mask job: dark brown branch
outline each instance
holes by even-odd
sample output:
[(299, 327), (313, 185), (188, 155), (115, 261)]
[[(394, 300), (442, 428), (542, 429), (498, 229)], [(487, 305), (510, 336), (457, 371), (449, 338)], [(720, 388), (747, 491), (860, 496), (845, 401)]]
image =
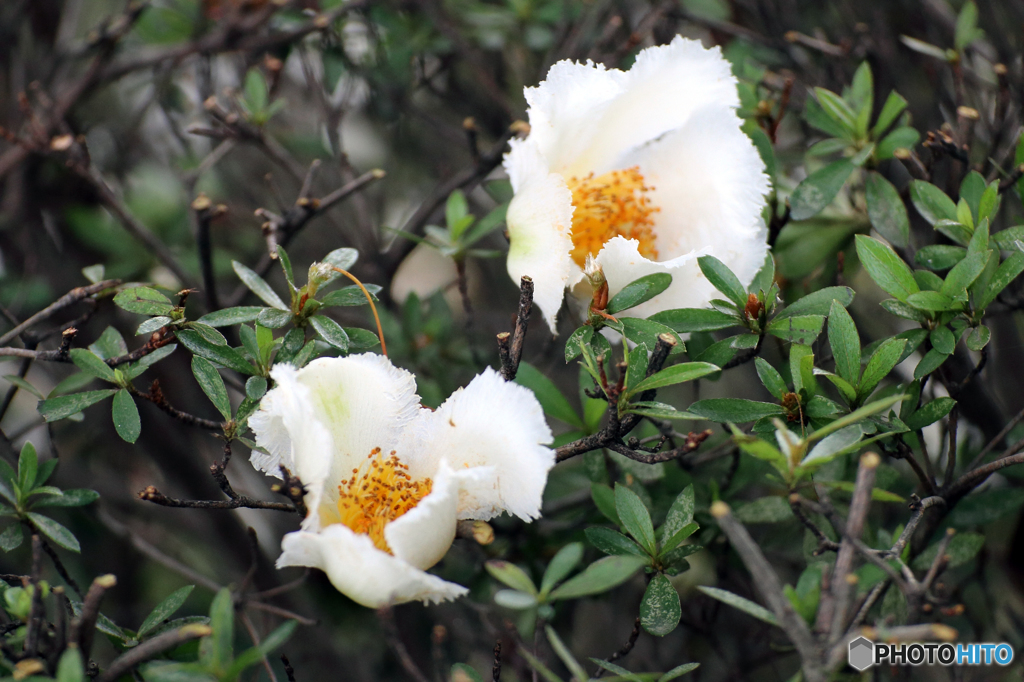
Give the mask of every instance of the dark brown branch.
[[(607, 658), (605, 662), (613, 663), (629, 654), (635, 646), (641, 631), (641, 620), (639, 616), (635, 620), (633, 628), (628, 638), (623, 647)], [(600, 678), (606, 672), (606, 668), (599, 668), (595, 673), (594, 678)]]
[(720, 501), (712, 504), (711, 513), (750, 573), (754, 582), (769, 608), (778, 620), (787, 636), (792, 641), (800, 656), (805, 679), (809, 682), (824, 682), (826, 678), (822, 666), (820, 653), (811, 633), (802, 617), (798, 615), (784, 593), (781, 581), (755, 541), (751, 537), (742, 523), (733, 516), (728, 505)]
[(114, 575), (108, 574), (94, 579), (83, 602), (81, 613), (72, 623), (69, 641), (77, 643), (82, 654), (84, 660), (88, 660), (90, 654), (99, 613), (100, 604), (106, 591), (116, 585), (117, 581)]
[[(0, 336), (0, 347), (6, 344), (36, 324), (51, 317), (56, 313), (88, 297), (120, 284), (120, 280), (112, 279), (73, 289), (53, 303), (15, 327), (15, 328)], [(30, 357), (23, 354), (21, 357)]]
[(533, 279), (524, 275), (521, 280), (520, 296), (515, 327), (510, 337), (506, 335), (499, 335), (499, 353), (501, 357), (501, 374), (508, 381), (512, 381), (517, 374), (522, 355), (525, 336), (532, 307), (534, 288)]
[(501, 656), (502, 647), (500, 639), (498, 640), (495, 645), (493, 652), (492, 679), (492, 682), (500, 682), (501, 668), (502, 663)]
[(288, 512), (297, 512), (295, 505), (290, 503), (264, 501), (242, 495), (228, 500), (186, 500), (167, 497), (153, 486), (149, 486), (137, 494), (140, 499), (163, 506), (181, 508), (226, 510), (242, 508), (265, 509)]
[(107, 669), (97, 678), (97, 682), (114, 682), (141, 664), (154, 658), (160, 654), (187, 642), (207, 636), (212, 632), (210, 626), (197, 623), (193, 623), (159, 635), (145, 641), (113, 660)]
[(818, 548), (814, 550), (813, 555), (818, 556), (827, 551), (837, 551), (840, 544), (832, 540), (804, 513), (803, 506), (806, 501), (797, 493), (792, 493), (788, 499), (791, 509), (796, 517), (818, 540)]
[(132, 390), (133, 394), (151, 402), (168, 414), (188, 425), (213, 431), (220, 432), (226, 427), (225, 423), (198, 417), (180, 410), (170, 405), (163, 393), (158, 380), (153, 380), (148, 393), (142, 393), (136, 390)]
[(29, 658), (35, 657), (38, 649), (40, 632), (45, 615), (43, 610), (41, 582), (42, 560), (42, 551), (41, 538), (34, 532), (31, 539), (32, 549), (32, 593), (27, 623), (27, 628), (24, 646), (25, 655)]

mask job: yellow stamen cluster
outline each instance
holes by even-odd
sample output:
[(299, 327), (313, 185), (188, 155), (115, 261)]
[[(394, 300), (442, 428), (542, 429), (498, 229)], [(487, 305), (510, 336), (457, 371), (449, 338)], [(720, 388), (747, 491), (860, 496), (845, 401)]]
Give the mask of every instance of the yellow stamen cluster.
[(638, 167), (613, 171), (595, 177), (592, 173), (583, 178), (572, 177), (567, 184), (572, 193), (572, 201), (574, 208), (572, 223), (573, 258), (582, 268), (588, 255), (596, 256), (606, 242), (616, 236), (638, 240), (640, 254), (651, 259), (657, 259), (653, 229), (654, 221), (652, 215), (660, 210), (651, 205), (646, 193), (654, 189), (646, 185)]
[(432, 479), (413, 480), (408, 472), (408, 467), (399, 460), (393, 450), (386, 458), (380, 448), (374, 448), (361, 466), (353, 469), (351, 478), (342, 480), (338, 488), (337, 510), (339, 521), (357, 533), (369, 535), (377, 549), (391, 553), (384, 537), (384, 528), (387, 523), (396, 519), (410, 510), (432, 490)]

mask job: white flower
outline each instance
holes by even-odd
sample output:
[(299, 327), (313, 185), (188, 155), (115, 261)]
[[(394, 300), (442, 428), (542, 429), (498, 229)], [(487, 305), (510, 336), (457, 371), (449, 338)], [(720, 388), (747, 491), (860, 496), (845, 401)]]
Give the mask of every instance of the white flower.
[(323, 570), (338, 590), (364, 606), (375, 607), (415, 600), (430, 602), (456, 598), (468, 590), (425, 572), (442, 558), (454, 540), (457, 519), (489, 519), (505, 510), (526, 520), (539, 517), (542, 493), (555, 455), (544, 445), (553, 439), (537, 400), (529, 389), (507, 382), (489, 368), (434, 411), (421, 407), (413, 375), (376, 354), (318, 359), (299, 371), (289, 365), (277, 365), (271, 374), (277, 386), (264, 397), (260, 410), (249, 419), (258, 443), (270, 453), (252, 452), (252, 465), (275, 476), (283, 464), (308, 488), (304, 500), (309, 511), (299, 530), (284, 536), (278, 566), (311, 566)]
[[(697, 267), (697, 257), (710, 253), (725, 263), (747, 285), (765, 261), (767, 232), (760, 215), (769, 185), (759, 153), (739, 126), (737, 83), (719, 49), (705, 50), (699, 42), (676, 37), (671, 44), (642, 50), (628, 73), (591, 63), (557, 62), (539, 86), (525, 89), (531, 131), (527, 139), (513, 141), (504, 162), (515, 193), (506, 217), (511, 243), (506, 267), (516, 283), (526, 274), (534, 278), (536, 302), (552, 330), (566, 287), (573, 288), (584, 279), (582, 269), (589, 254), (603, 270), (612, 296), (634, 279), (656, 272), (670, 273), (674, 280), (668, 290), (626, 313), (642, 317), (670, 308), (705, 306), (711, 298), (719, 297)], [(573, 294), (589, 303), (589, 287), (578, 287)]]

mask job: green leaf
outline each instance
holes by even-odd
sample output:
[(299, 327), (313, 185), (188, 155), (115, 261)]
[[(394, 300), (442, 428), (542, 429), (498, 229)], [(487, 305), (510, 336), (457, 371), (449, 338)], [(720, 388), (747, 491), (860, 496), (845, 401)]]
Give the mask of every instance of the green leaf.
[(226, 346), (215, 345), (193, 330), (180, 330), (175, 333), (179, 341), (194, 354), (227, 368), (232, 369), (246, 375), (254, 375), (259, 373), (257, 369), (246, 360), (238, 351)]
[(584, 325), (575, 330), (566, 341), (565, 350), (565, 362), (569, 363), (583, 352), (583, 345), (589, 345), (594, 335), (594, 330), (592, 326)]
[(280, 310), (275, 308), (263, 308), (256, 318), (256, 323), (268, 329), (278, 329), (286, 327), (292, 322), (294, 318), (293, 314), (289, 311)]
[(694, 663), (688, 663), (677, 666), (658, 678), (657, 682), (668, 682), (691, 672), (699, 667), (700, 663), (692, 662)]
[(954, 43), (955, 49), (960, 52), (972, 42), (979, 37), (981, 32), (977, 29), (978, 12), (977, 7), (973, 0), (969, 0), (962, 7), (955, 24)]
[(225, 384), (216, 367), (209, 361), (197, 355), (193, 356), (191, 366), (193, 374), (202, 390), (221, 414), (226, 422), (232, 418), (231, 406)]
[(942, 353), (935, 349), (928, 351), (916, 367), (914, 371), (914, 379), (920, 379), (932, 373), (948, 359), (949, 355)]
[(869, 403), (845, 416), (834, 421), (815, 431), (806, 438), (808, 442), (819, 440), (845, 427), (863, 420), (872, 415), (883, 411), (904, 399), (904, 395), (891, 396)]
[(607, 485), (599, 483), (592, 483), (591, 488), (591, 494), (595, 505), (602, 514), (619, 526), (623, 526), (618, 516), (615, 503), (615, 494), (611, 487)]
[(939, 293), (950, 297), (954, 297), (963, 292), (974, 282), (986, 267), (990, 252), (986, 251), (970, 253), (951, 269), (947, 275)]
[(793, 516), (792, 510), (785, 499), (775, 496), (767, 496), (755, 500), (741, 506), (734, 510), (733, 515), (741, 521), (748, 524), (771, 523), (777, 523), (791, 520)]
[(312, 326), (324, 341), (344, 353), (348, 352), (349, 346), (349, 337), (343, 328), (335, 321), (327, 316), (315, 315), (309, 319)]
[(821, 104), (816, 99), (808, 98), (805, 103), (804, 116), (809, 125), (836, 138), (841, 138), (848, 143), (852, 132), (848, 130), (840, 123), (827, 114)]
[(82, 348), (74, 348), (68, 352), (74, 364), (84, 371), (89, 373), (96, 377), (112, 383), (116, 383), (116, 376), (113, 368), (108, 365), (99, 357), (90, 351)]
[(916, 145), (920, 138), (919, 132), (912, 127), (906, 126), (897, 128), (883, 138), (878, 144), (875, 149), (875, 154), (878, 160), (885, 160), (893, 157), (897, 149), (912, 149)]
[[(331, 306), (359, 306), (367, 304), (367, 299), (362, 290), (357, 285), (352, 285), (327, 293), (321, 300), (321, 304), (326, 307)], [(364, 285), (374, 301), (378, 300), (376, 296), (382, 289), (379, 285), (368, 283)]]
[(39, 514), (34, 512), (27, 512), (27, 516), (34, 526), (44, 535), (60, 546), (76, 553), (80, 552), (80, 546), (78, 541), (70, 531), (62, 525), (48, 517)]
[(780, 312), (775, 319), (787, 317), (810, 315), (818, 315), (827, 316), (830, 312), (833, 301), (837, 301), (845, 307), (851, 304), (854, 297), (854, 292), (851, 288), (843, 286), (826, 287), (801, 298)]
[(843, 98), (831, 91), (817, 86), (814, 90), (817, 101), (828, 116), (841, 125), (843, 130), (847, 133), (846, 137), (852, 138), (855, 131), (856, 119), (856, 114)]
[(141, 432), (141, 422), (137, 407), (131, 394), (125, 389), (121, 389), (114, 396), (112, 407), (112, 417), (115, 428), (119, 436), (127, 442), (134, 443), (138, 438)]
[(693, 522), (693, 517), (695, 505), (695, 499), (693, 485), (691, 484), (685, 487), (674, 500), (668, 511), (664, 522), (659, 529), (659, 533), (662, 540), (666, 540)]
[(4, 375), (3, 379), (15, 386), (27, 391), (41, 400), (45, 399), (45, 397), (41, 392), (25, 379), (16, 375)]
[(221, 327), (253, 322), (262, 311), (267, 309), (259, 306), (243, 306), (223, 309), (209, 313), (199, 318), (197, 322), (212, 327)]
[(209, 669), (220, 670), (226, 670), (232, 661), (233, 655), (234, 629), (234, 605), (229, 588), (222, 588), (215, 596), (210, 608), (210, 625), (212, 629), (211, 635), (202, 640), (200, 646), (200, 661), (206, 664)]
[(654, 577), (648, 585), (640, 605), (640, 613), (641, 623), (645, 631), (656, 636), (664, 636), (675, 630), (681, 617), (681, 607), (678, 593), (665, 575), (659, 574)]
[(721, 423), (742, 423), (751, 422), (766, 416), (783, 415), (785, 410), (778, 405), (745, 399), (731, 398), (713, 398), (699, 401), (693, 404), (688, 408), (689, 412), (699, 415), (710, 421)]
[(238, 261), (232, 261), (232, 266), (235, 272), (249, 290), (271, 307), (281, 310), (290, 311), (290, 309), (273, 290), (267, 282), (254, 271)]
[(147, 617), (139, 628), (137, 635), (140, 639), (168, 618), (180, 608), (194, 589), (194, 585), (190, 585), (178, 589), (166, 598), (158, 605), (153, 610)]
[(755, 365), (759, 378), (765, 387), (776, 399), (781, 400), (788, 391), (787, 386), (780, 373), (765, 360), (757, 356), (755, 359)]
[(965, 341), (966, 346), (971, 350), (977, 352), (981, 351), (989, 342), (991, 338), (991, 331), (987, 326), (981, 325), (972, 329)]
[(622, 667), (604, 660), (590, 657), (590, 660), (599, 667), (615, 674), (617, 678), (609, 678), (609, 680), (619, 680), (617, 679), (627, 680), (630, 682), (649, 682), (650, 677), (645, 677), (629, 671)]
[(646, 375), (647, 371), (649, 354), (648, 347), (644, 344), (640, 344), (627, 353), (628, 362), (625, 380), (625, 385), (627, 392), (624, 398), (620, 401), (620, 405), (624, 405), (625, 400), (628, 399), (629, 391), (632, 387), (641, 383)]
[(918, 250), (915, 256), (915, 263), (934, 271), (943, 271), (951, 268), (962, 260), (967, 255), (967, 250), (963, 247), (952, 245), (931, 245)]
[(136, 330), (136, 335), (150, 334), (171, 323), (172, 319), (166, 316), (156, 316), (158, 317), (153, 317), (141, 323)]
[(629, 389), (627, 397), (641, 393), (645, 391), (695, 380), (707, 375), (720, 371), (720, 367), (709, 363), (701, 362), (690, 362), (677, 364), (664, 369), (645, 379)]
[(623, 328), (622, 332), (632, 343), (645, 345), (650, 349), (655, 349), (660, 334), (667, 334), (676, 340), (676, 345), (672, 352), (677, 353), (682, 352), (684, 344), (674, 330), (662, 324), (647, 319), (631, 317), (623, 317), (619, 320)]
[(813, 465), (818, 466), (822, 465), (839, 455), (847, 452), (862, 440), (863, 430), (859, 424), (853, 424), (830, 434), (817, 443), (804, 458), (801, 462), (801, 466)]
[(910, 294), (905, 301), (914, 308), (928, 312), (941, 312), (957, 310), (960, 306), (956, 303), (948, 296), (935, 291), (921, 291)]
[(977, 303), (977, 308), (982, 310), (988, 307), (1006, 287), (1024, 271), (1024, 251), (1015, 251), (1012, 255), (1001, 263), (989, 283), (984, 294)]
[(506, 589), (500, 589), (494, 595), (494, 599), (495, 603), (502, 607), (514, 610), (524, 610), (536, 608), (538, 604), (538, 597), (518, 590)]
[(528, 363), (522, 362), (514, 382), (531, 389), (546, 414), (581, 429), (585, 428), (582, 420), (570, 404), (568, 400), (547, 376)]
[(866, 398), (899, 362), (907, 342), (902, 339), (886, 339), (873, 353), (866, 364), (857, 392), (860, 399)]
[[(950, 558), (946, 568), (952, 569), (964, 564), (974, 558), (985, 544), (985, 536), (979, 533), (967, 532), (961, 532), (954, 535), (948, 546), (945, 554)], [(911, 565), (916, 570), (923, 571), (928, 569), (934, 560), (938, 552), (938, 541), (930, 546), (914, 559)]]
[(268, 386), (267, 381), (264, 377), (258, 376), (253, 376), (248, 379), (245, 384), (246, 394), (249, 400), (258, 401), (264, 396), (267, 391)]
[[(807, 345), (811, 345), (820, 333), (826, 319), (820, 315), (801, 315), (797, 316), (777, 317), (768, 324), (767, 331), (774, 336), (792, 342)], [(840, 304), (839, 309), (843, 309)]]
[(740, 308), (745, 307), (748, 297), (745, 289), (736, 275), (723, 263), (713, 256), (707, 255), (698, 258), (698, 264), (703, 274), (716, 289), (727, 297)]
[(638, 401), (630, 404), (625, 412), (647, 416), (657, 419), (701, 420), (702, 418), (687, 412), (677, 410), (669, 404), (653, 401)]
[(505, 222), (508, 205), (508, 201), (501, 204), (480, 219), (467, 231), (462, 240), (462, 244), (466, 246), (470, 246), (484, 237), (491, 232), (495, 230)]
[(703, 586), (698, 586), (697, 589), (705, 594), (726, 604), (742, 611), (768, 624), (778, 626), (779, 624), (775, 616), (767, 609), (752, 601), (735, 594), (719, 588)]
[(562, 641), (552, 627), (549, 625), (545, 627), (545, 631), (553, 650), (569, 671), (573, 680), (588, 680), (589, 678), (581, 665), (570, 652), (568, 648)]
[(31, 490), (36, 483), (36, 479), (38, 468), (38, 458), (34, 445), (30, 442), (26, 442), (22, 447), (19, 454), (18, 465), (18, 487), (24, 492)]
[(606, 307), (606, 313), (614, 315), (621, 311), (629, 309), (649, 300), (661, 293), (668, 288), (672, 281), (671, 275), (664, 273), (653, 273), (633, 281), (628, 284), (610, 299)]
[(860, 339), (854, 322), (847, 310), (834, 301), (829, 316), (828, 335), (835, 361), (837, 373), (851, 385), (855, 386), (859, 383), (861, 367), (861, 348)]
[(696, 522), (691, 522), (680, 528), (670, 535), (665, 533), (664, 540), (660, 549), (659, 554), (662, 558), (671, 553), (675, 554), (678, 546), (700, 528)]
[(901, 247), (907, 246), (909, 242), (909, 220), (905, 206), (896, 189), (886, 178), (876, 171), (870, 171), (867, 175), (865, 186), (867, 210), (873, 228), (884, 238), (891, 243)]
[(684, 308), (667, 310), (655, 314), (649, 317), (648, 320), (662, 324), (679, 333), (714, 331), (740, 325), (740, 320), (736, 316), (727, 314), (717, 310)]
[(584, 571), (562, 584), (550, 594), (550, 600), (572, 599), (604, 592), (615, 587), (629, 579), (641, 567), (649, 563), (649, 559), (645, 557), (621, 555), (605, 557), (589, 565)]
[(840, 159), (810, 174), (797, 186), (790, 197), (791, 219), (795, 221), (805, 220), (818, 214), (831, 203), (855, 168), (854, 164), (846, 159)]
[(953, 332), (947, 327), (942, 326), (935, 329), (931, 332), (929, 338), (933, 347), (940, 352), (945, 354), (949, 354), (953, 353), (956, 342)]
[(52, 496), (45, 497), (32, 503), (34, 508), (45, 507), (68, 507), (85, 506), (99, 499), (99, 493), (93, 490), (85, 489), (66, 489), (60, 497)]
[(291, 620), (282, 624), (263, 640), (258, 646), (246, 650), (235, 659), (228, 668), (223, 677), (226, 680), (237, 680), (239, 676), (245, 669), (257, 664), (272, 651), (286, 642), (291, 636), (298, 625), (297, 621)]
[(582, 543), (575, 542), (565, 545), (552, 559), (543, 576), (541, 584), (541, 594), (547, 594), (557, 584), (566, 578), (582, 559), (584, 549)]
[(643, 549), (632, 540), (620, 533), (608, 528), (596, 526), (585, 529), (585, 534), (589, 542), (600, 551), (610, 555), (631, 555), (645, 557), (647, 556)]
[(847, 98), (850, 106), (856, 113), (857, 133), (858, 137), (866, 137), (868, 121), (873, 108), (874, 98), (873, 100), (874, 88), (873, 79), (869, 63), (865, 61), (859, 65), (854, 74)]
[(625, 485), (617, 484), (614, 489), (616, 511), (622, 526), (649, 554), (655, 555), (657, 551), (654, 529), (649, 512), (640, 497)]
[(957, 404), (954, 399), (947, 397), (939, 397), (927, 403), (903, 420), (911, 431), (915, 431), (920, 430), (946, 416), (953, 408)]
[(20, 523), (16, 523), (7, 527), (0, 535), (0, 550), (7, 552), (15, 550), (23, 543), (24, 537), (23, 529)]
[(912, 202), (919, 213), (933, 226), (940, 220), (946, 220), (957, 221), (957, 213), (956, 204), (939, 188), (925, 181), (919, 180), (912, 180), (910, 187), (910, 194)]
[(83, 666), (83, 662), (81, 653), (77, 648), (69, 647), (64, 652), (59, 660), (56, 673), (56, 682), (85, 682), (86, 678)]
[(483, 678), (475, 669), (468, 665), (463, 663), (457, 663), (452, 666), (449, 677), (453, 681), (460, 679), (460, 676), (472, 682), (484, 682)]
[(485, 568), (490, 575), (499, 581), (511, 588), (535, 596), (539, 593), (530, 577), (520, 568), (510, 562), (499, 560), (493, 560), (485, 563)]
[(104, 360), (124, 355), (128, 352), (127, 346), (122, 336), (117, 330), (110, 326), (108, 326), (97, 340), (93, 343), (89, 345), (89, 350)]
[(862, 235), (856, 235), (856, 249), (862, 264), (879, 287), (900, 301), (906, 302), (909, 295), (921, 291), (909, 267), (890, 247), (872, 238)]
[(38, 403), (38, 410), (46, 422), (56, 421), (78, 413), (90, 406), (103, 400), (117, 393), (119, 389), (107, 389), (105, 390), (91, 391), (71, 394), (48, 399)]
[(355, 353), (364, 352), (374, 348), (381, 344), (376, 334), (368, 330), (356, 327), (343, 327), (349, 338), (349, 353)]
[(168, 298), (156, 290), (149, 287), (137, 287), (122, 290), (114, 296), (114, 303), (128, 312), (147, 315), (168, 315), (174, 307)]
[(882, 136), (897, 118), (907, 108), (907, 101), (893, 90), (888, 96), (871, 131), (871, 137), (877, 139)]

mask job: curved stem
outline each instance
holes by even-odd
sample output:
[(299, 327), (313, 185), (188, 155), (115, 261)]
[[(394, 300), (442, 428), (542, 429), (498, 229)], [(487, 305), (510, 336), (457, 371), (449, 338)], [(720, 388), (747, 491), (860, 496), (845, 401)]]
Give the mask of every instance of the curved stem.
[(369, 304), (374, 317), (381, 345), (383, 355), (387, 357), (385, 341), (379, 317), (371, 295), (362, 283), (353, 275), (347, 271), (332, 265), (332, 269), (346, 276), (360, 288), (367, 300)]

